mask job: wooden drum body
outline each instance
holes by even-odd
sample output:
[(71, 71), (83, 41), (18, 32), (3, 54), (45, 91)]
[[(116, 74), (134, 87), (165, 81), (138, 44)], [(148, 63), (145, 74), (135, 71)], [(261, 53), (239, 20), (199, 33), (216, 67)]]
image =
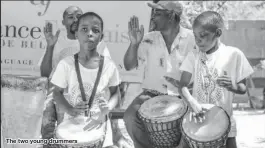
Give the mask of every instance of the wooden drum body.
[(148, 134), (150, 141), (155, 148), (170, 148), (178, 146), (180, 142), (181, 136), (180, 124), (183, 116), (186, 112), (187, 111), (187, 107), (183, 100), (180, 99), (176, 97), (163, 95), (164, 96), (158, 96), (148, 100), (147, 101), (143, 103), (138, 112), (138, 116), (143, 122), (145, 126), (145, 128), (148, 133)]
[(230, 131), (231, 126), (230, 119), (227, 113), (221, 107), (210, 105), (206, 105), (209, 107), (204, 107), (210, 110), (205, 113), (205, 119), (202, 123), (200, 122), (195, 123), (194, 120), (190, 121), (190, 112), (187, 112), (183, 118), (181, 126), (182, 133), (185, 140), (190, 147), (191, 148), (220, 148), (224, 146), (228, 137), (228, 134)]
[(26, 148), (24, 147), (31, 148), (35, 148), (37, 144), (7, 144), (5, 139), (10, 138), (18, 140), (19, 139), (28, 139), (26, 140), (35, 139), (39, 139), (41, 134), (41, 127), (44, 105), (45, 100), (47, 92), (48, 82), (47, 78), (42, 77), (24, 76), (5, 75), (1, 75), (1, 121), (2, 135), (4, 140), (3, 144), (5, 148)]

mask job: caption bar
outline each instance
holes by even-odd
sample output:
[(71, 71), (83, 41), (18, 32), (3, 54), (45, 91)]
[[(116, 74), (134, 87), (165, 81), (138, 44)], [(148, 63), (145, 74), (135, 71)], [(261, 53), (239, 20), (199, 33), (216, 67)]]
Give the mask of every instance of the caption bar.
[(72, 144), (77, 143), (77, 140), (68, 140), (56, 139), (50, 138), (52, 139), (22, 139), (18, 138), (18, 139), (7, 138), (5, 139), (7, 144), (45, 144), (43, 145), (50, 144)]

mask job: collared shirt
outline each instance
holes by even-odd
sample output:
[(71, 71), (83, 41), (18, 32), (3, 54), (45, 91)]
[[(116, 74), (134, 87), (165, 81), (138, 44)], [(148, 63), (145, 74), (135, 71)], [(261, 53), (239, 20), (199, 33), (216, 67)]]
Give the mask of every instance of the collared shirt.
[(194, 81), (193, 90), (193, 97), (197, 99), (199, 103), (204, 104), (213, 104), (222, 107), (228, 114), (231, 118), (231, 130), (228, 137), (232, 137), (236, 136), (236, 124), (234, 119), (232, 115), (233, 108), (232, 104), (234, 96), (234, 93), (224, 88), (219, 86), (216, 81), (218, 77), (225, 75), (231, 78), (232, 84), (234, 86), (241, 81), (249, 76), (254, 72), (252, 68), (247, 59), (242, 51), (234, 47), (228, 46), (221, 44), (218, 49), (218, 50), (210, 54), (207, 54), (200, 52), (191, 51), (183, 62), (182, 67), (181, 65), (180, 70), (188, 72), (192, 74), (192, 80)]
[(195, 50), (195, 40), (192, 31), (182, 27), (180, 27), (180, 30), (174, 41), (171, 46), (171, 53), (169, 54), (166, 44), (162, 35), (160, 31), (155, 31), (148, 33), (144, 36), (143, 40), (139, 46), (138, 53), (138, 67), (144, 71), (142, 83), (142, 88), (154, 90), (158, 91), (162, 93), (166, 93), (174, 95), (179, 95), (178, 91), (175, 87), (173, 88), (169, 85), (165, 85), (166, 83), (163, 76), (168, 76), (173, 78), (179, 80), (181, 74), (179, 68), (182, 62), (190, 50)]

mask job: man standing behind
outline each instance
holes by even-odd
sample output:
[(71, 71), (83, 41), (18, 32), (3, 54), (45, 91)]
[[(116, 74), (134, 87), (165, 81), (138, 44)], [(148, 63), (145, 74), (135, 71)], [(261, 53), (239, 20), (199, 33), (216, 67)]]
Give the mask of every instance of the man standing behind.
[(131, 43), (124, 57), (124, 63), (126, 70), (130, 70), (136, 67), (142, 67), (144, 70), (144, 75), (142, 83), (143, 92), (134, 100), (125, 112), (124, 119), (127, 130), (133, 141), (136, 148), (149, 148), (151, 145), (148, 139), (147, 133), (143, 130), (144, 128), (136, 114), (142, 103), (151, 97), (161, 94), (179, 95), (176, 89), (169, 85), (165, 82), (163, 76), (167, 75), (177, 80), (180, 79), (181, 72), (179, 71), (179, 67), (190, 50), (195, 50), (195, 40), (192, 31), (184, 28), (180, 26), (180, 18), (183, 8), (179, 2), (165, 1), (160, 1), (157, 3), (148, 3), (149, 6), (154, 9), (151, 21), (151, 30), (155, 30), (144, 35), (144, 29), (142, 25), (139, 29), (138, 17), (132, 17), (128, 25), (129, 25), (129, 35)]

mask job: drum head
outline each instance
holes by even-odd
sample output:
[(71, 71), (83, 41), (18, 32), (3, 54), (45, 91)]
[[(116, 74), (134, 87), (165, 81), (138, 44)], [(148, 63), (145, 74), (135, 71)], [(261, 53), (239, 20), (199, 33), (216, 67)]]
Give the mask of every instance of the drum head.
[(183, 100), (180, 99), (176, 97), (164, 95), (163, 96), (159, 96), (152, 98), (148, 100), (142, 104), (139, 110), (139, 114), (143, 117), (147, 119), (149, 119), (153, 122), (166, 122), (175, 120), (181, 118), (185, 113), (187, 109), (187, 107)]
[(82, 144), (91, 143), (100, 139), (105, 135), (105, 127), (104, 125), (98, 128), (92, 128), (94, 129), (85, 131), (84, 128), (88, 123), (84, 121), (87, 119), (75, 118), (73, 119), (71, 119), (64, 121), (60, 124), (59, 125), (56, 130), (56, 137), (57, 139), (76, 140), (78, 144)]
[(195, 123), (194, 120), (190, 121), (190, 112), (187, 112), (184, 117), (182, 123), (182, 128), (184, 133), (189, 137), (197, 141), (203, 142), (212, 141), (217, 139), (221, 137), (226, 133), (229, 128), (230, 121), (228, 116), (224, 110), (217, 106), (212, 106), (210, 107), (208, 106), (209, 111), (205, 113), (205, 120), (201, 123), (199, 122)]

